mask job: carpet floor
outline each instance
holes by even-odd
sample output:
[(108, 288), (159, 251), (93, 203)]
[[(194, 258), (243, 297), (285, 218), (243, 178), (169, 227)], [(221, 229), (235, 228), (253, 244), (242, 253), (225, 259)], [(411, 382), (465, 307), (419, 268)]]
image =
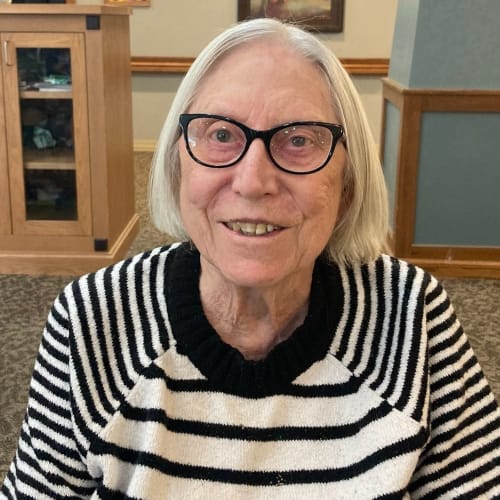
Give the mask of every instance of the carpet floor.
[[(30, 378), (44, 322), (53, 300), (64, 285), (71, 281), (72, 276), (49, 276), (0, 275), (0, 388), (0, 485), (7, 471), (15, 450), (20, 426), (24, 415)], [(498, 400), (500, 396), (500, 280), (460, 279), (446, 279), (443, 283), (451, 298), (461, 322)], [(167, 238), (153, 228), (149, 221), (146, 202), (148, 177), (151, 153), (136, 153), (135, 158), (136, 188), (136, 209), (141, 219), (141, 228), (127, 255), (133, 255), (143, 250), (168, 243)]]

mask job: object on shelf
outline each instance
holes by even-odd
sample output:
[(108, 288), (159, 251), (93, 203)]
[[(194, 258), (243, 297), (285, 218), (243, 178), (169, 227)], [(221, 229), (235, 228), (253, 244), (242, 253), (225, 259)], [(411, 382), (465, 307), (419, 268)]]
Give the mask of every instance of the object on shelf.
[(38, 149), (42, 149), (54, 147), (56, 146), (56, 142), (53, 137), (49, 130), (41, 127), (35, 126), (33, 130), (33, 141), (35, 145)]

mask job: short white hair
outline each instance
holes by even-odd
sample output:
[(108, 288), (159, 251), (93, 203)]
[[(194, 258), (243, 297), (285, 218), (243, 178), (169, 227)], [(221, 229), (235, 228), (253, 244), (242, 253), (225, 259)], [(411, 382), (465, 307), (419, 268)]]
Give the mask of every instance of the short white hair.
[(343, 195), (339, 217), (325, 250), (326, 256), (333, 261), (346, 264), (373, 260), (384, 251), (388, 236), (388, 204), (386, 187), (377, 149), (359, 96), (349, 76), (335, 55), (312, 34), (294, 25), (271, 19), (262, 18), (243, 22), (230, 27), (211, 41), (195, 60), (179, 87), (161, 132), (153, 160), (150, 182), (150, 209), (153, 223), (172, 238), (181, 241), (190, 239), (182, 223), (179, 200), (181, 173), (178, 143), (180, 137), (179, 116), (188, 110), (198, 90), (216, 63), (235, 48), (258, 40), (269, 39), (281, 43), (319, 68), (324, 75), (331, 94), (335, 114), (346, 132), (345, 141), (347, 151)]

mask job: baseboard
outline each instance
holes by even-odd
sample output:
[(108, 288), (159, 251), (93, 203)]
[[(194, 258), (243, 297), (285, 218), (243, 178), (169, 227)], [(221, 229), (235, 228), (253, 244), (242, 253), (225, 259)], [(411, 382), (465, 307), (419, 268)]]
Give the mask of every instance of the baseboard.
[(133, 144), (134, 153), (135, 152), (154, 152), (156, 148), (156, 140), (135, 140)]

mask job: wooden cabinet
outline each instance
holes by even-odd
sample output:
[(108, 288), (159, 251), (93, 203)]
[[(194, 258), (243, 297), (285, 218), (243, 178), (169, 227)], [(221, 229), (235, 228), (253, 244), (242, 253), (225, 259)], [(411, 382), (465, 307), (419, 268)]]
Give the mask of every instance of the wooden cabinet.
[(1, 72), (0, 85), (0, 273), (61, 274), (79, 274), (94, 270), (122, 258), (138, 230), (138, 217), (134, 211), (134, 187), (129, 34), (129, 12), (127, 8), (87, 5), (0, 5)]

